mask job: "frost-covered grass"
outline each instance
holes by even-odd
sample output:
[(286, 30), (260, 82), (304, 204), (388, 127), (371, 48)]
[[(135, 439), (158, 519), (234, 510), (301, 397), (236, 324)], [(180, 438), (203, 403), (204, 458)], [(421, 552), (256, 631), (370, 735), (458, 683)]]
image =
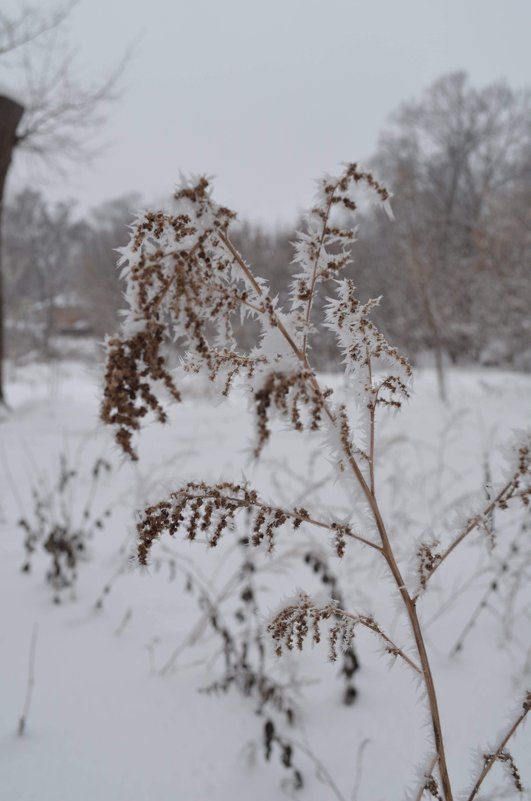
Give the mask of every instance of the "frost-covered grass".
[[(198, 390), (170, 410), (171, 426), (150, 425), (141, 437), (139, 463), (126, 463), (97, 419), (101, 375), (74, 362), (51, 368), (36, 364), (10, 373), (8, 396), (13, 411), (0, 422), (0, 655), (0, 798), (20, 801), (58, 799), (121, 801), (187, 799), (269, 799), (282, 797), (281, 784), (287, 775), (276, 759), (263, 762), (262, 726), (252, 703), (235, 693), (210, 697), (198, 692), (223, 671), (217, 642), (208, 634), (181, 652), (172, 671), (161, 677), (159, 670), (192, 629), (201, 615), (180, 574), (171, 582), (167, 563), (156, 564), (169, 547), (177, 560), (191, 560), (212, 587), (221, 586), (237, 557), (227, 534), (217, 553), (168, 538), (154, 546), (151, 569), (121, 572), (132, 541), (136, 511), (190, 479), (241, 480), (242, 468), (264, 495), (322, 511), (350, 508), (343, 487), (331, 482), (319, 435), (304, 437), (281, 428), (264, 451), (259, 468), (251, 464), (252, 430), (244, 399), (237, 393), (217, 407)], [(399, 556), (421, 535), (445, 533), (481, 504), (486, 462), (494, 483), (504, 466), (501, 452), (513, 430), (529, 424), (530, 377), (500, 372), (451, 372), (449, 406), (439, 403), (434, 374), (424, 371), (416, 375), (414, 396), (398, 417), (387, 419), (380, 428), (378, 484), (383, 510)], [(458, 788), (468, 786), (477, 750), (492, 747), (531, 680), (531, 597), (528, 568), (521, 576), (514, 604), (508, 607), (502, 592), (493, 592), (457, 656), (450, 652), (497, 570), (483, 537), (477, 534), (434, 577), (431, 594), (420, 608), (439, 691), (449, 762)], [(425, 714), (414, 677), (399, 662), (390, 667), (371, 635), (361, 632), (354, 642), (362, 664), (355, 681), (360, 696), (352, 707), (343, 707), (337, 666), (326, 662), (326, 645), (275, 663), (276, 676), (285, 682), (298, 676), (303, 727), (292, 736), (307, 744), (329, 770), (346, 799), (359, 779), (356, 801), (400, 800), (426, 756)], [(61, 452), (81, 474), (71, 508), (80, 511), (89, 482), (88, 471), (100, 455), (112, 462), (113, 471), (93, 501), (96, 507), (112, 504), (112, 518), (91, 542), (89, 558), (80, 568), (75, 597), (56, 606), (45, 580), (46, 553), (37, 554), (30, 575), (19, 572), (24, 560), (23, 533), (16, 520), (32, 511), (31, 485), (55, 482)], [(331, 546), (329, 553), (347, 589), (350, 608), (369, 610), (396, 640), (409, 642), (389, 583), (376, 581), (372, 556), (355, 548), (340, 564)], [(302, 562), (286, 555), (308, 533), (291, 534), (272, 557), (258, 553), (260, 565), (277, 560), (258, 582), (264, 615), (271, 614), (294, 588), (313, 590), (317, 583)], [(30, 639), (35, 622), (38, 626), (33, 697), (24, 738), (15, 735), (26, 692)], [(510, 746), (526, 785), (531, 785), (529, 727), (523, 727)], [(310, 761), (298, 759), (308, 781), (299, 797), (313, 801), (334, 797), (317, 779)], [(502, 556), (522, 516), (520, 511), (494, 520)], [(501, 798), (512, 798), (504, 767), (496, 766), (484, 793), (501, 786)], [(119, 573), (100, 610), (93, 608), (104, 586)], [(328, 546), (327, 533), (311, 535), (315, 544)], [(337, 378), (323, 378), (342, 392)]]

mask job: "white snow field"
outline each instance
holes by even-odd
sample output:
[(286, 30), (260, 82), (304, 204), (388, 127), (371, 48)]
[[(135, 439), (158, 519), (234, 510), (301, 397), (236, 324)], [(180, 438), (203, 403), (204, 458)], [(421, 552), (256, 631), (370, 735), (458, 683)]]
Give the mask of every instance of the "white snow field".
[[(0, 795), (1, 801), (269, 801), (291, 796), (309, 801), (396, 801), (417, 797), (421, 774), (433, 754), (427, 711), (414, 673), (385, 653), (372, 635), (362, 630), (353, 641), (362, 666), (354, 678), (359, 695), (352, 706), (343, 706), (340, 664), (328, 662), (326, 642), (277, 659), (265, 639), (271, 671), (296, 697), (298, 723), (285, 733), (315, 756), (324, 768), (295, 746), (293, 759), (304, 776), (304, 787), (295, 791), (276, 751), (266, 763), (262, 741), (266, 713), (258, 715), (256, 702), (232, 688), (226, 693), (200, 693), (224, 674), (221, 643), (209, 626), (197, 627), (204, 615), (193, 592), (186, 592), (187, 575), (200, 576), (213, 595), (220, 591), (242, 556), (234, 542), (246, 531), (226, 532), (217, 549), (167, 536), (153, 546), (151, 568), (143, 570), (129, 568), (137, 511), (191, 479), (240, 481), (243, 474), (267, 499), (303, 505), (324, 519), (335, 511), (343, 520), (351, 511), (348, 485), (333, 483), (321, 436), (292, 433), (278, 426), (258, 466), (250, 458), (254, 421), (240, 394), (218, 405), (191, 382), (184, 403), (172, 406), (166, 427), (149, 421), (139, 438), (140, 461), (132, 465), (117, 450), (110, 431), (98, 422), (101, 372), (76, 363), (9, 368), (7, 394), (11, 409), (0, 421)], [(498, 546), (491, 552), (486, 534), (476, 532), (445, 562), (419, 605), (438, 689), (450, 768), (458, 799), (478, 775), (484, 753), (495, 746), (516, 715), (531, 681), (530, 529), (521, 531), (525, 511), (517, 505), (492, 520)], [(432, 371), (417, 372), (414, 395), (401, 414), (389, 417), (379, 426), (377, 484), (388, 527), (410, 580), (407, 562), (419, 537), (448, 539), (468, 514), (485, 506), (485, 480), (495, 485), (504, 477), (504, 448), (531, 418), (531, 377), (502, 372), (450, 371), (450, 402), (445, 406), (438, 399)], [(275, 553), (253, 552), (257, 592), (263, 623), (298, 589), (322, 593), (323, 586), (301, 558), (309, 546), (323, 550), (342, 580), (348, 610), (373, 613), (384, 630), (408, 653), (415, 652), (392, 585), (368, 548), (353, 542), (341, 564), (325, 532), (280, 530)], [(57, 483), (60, 454), (77, 473), (64, 500), (73, 516), (82, 516), (92, 465), (101, 456), (113, 465), (91, 504), (97, 512), (111, 504), (112, 514), (90, 542), (87, 558), (80, 566), (74, 597), (66, 590), (59, 605), (44, 577), (51, 557), (42, 549), (34, 556), (30, 573), (24, 573), (24, 532), (16, 521), (33, 515), (32, 487), (40, 483), (42, 493)], [(526, 787), (531, 787), (531, 728), (524, 723), (508, 746)], [(497, 764), (479, 798), (519, 798), (505, 764)], [(23, 737), (16, 734), (27, 691), (30, 641), (37, 625), (33, 694)], [(477, 617), (457, 655), (453, 647), (477, 607)], [(220, 612), (231, 621), (240, 599), (228, 596)], [(94, 606), (108, 582), (113, 582), (99, 609)], [(161, 673), (173, 651), (180, 648), (170, 668)], [(341, 392), (340, 378), (323, 378)]]

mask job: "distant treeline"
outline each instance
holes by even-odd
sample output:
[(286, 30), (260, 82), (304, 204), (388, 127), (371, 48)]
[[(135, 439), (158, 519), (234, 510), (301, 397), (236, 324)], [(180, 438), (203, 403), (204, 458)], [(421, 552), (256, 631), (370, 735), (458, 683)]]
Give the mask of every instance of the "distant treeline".
[[(362, 299), (383, 294), (377, 325), (414, 361), (431, 352), (442, 362), (491, 364), (531, 370), (531, 95), (499, 83), (478, 90), (470, 87), (464, 74), (458, 73), (441, 78), (417, 100), (403, 104), (392, 117), (369, 166), (393, 193), (394, 223), (375, 210), (361, 204), (359, 240), (353, 247), (353, 265), (348, 268)], [(80, 221), (70, 203), (51, 204), (42, 194), (28, 188), (11, 198), (5, 209), (4, 260), (9, 352), (15, 357), (31, 349), (44, 356), (61, 356), (57, 334), (103, 336), (114, 331), (123, 301), (115, 248), (126, 243), (132, 212), (142, 204), (139, 196), (126, 196), (106, 203)], [(290, 280), (294, 226), (273, 232), (249, 223), (236, 224), (231, 238), (245, 257), (283, 299)], [(332, 341), (322, 335), (311, 342), (316, 365), (331, 370)], [(321, 315), (325, 294), (315, 315)]]

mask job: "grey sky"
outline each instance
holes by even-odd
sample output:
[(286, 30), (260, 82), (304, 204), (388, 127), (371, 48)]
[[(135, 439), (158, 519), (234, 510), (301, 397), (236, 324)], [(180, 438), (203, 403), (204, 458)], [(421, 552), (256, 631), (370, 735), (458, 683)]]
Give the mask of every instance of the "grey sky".
[[(70, 169), (68, 178), (48, 179), (47, 188), (54, 196), (79, 198), (83, 208), (131, 190), (139, 190), (145, 198), (161, 197), (172, 190), (180, 170), (216, 174), (216, 197), (245, 216), (272, 224), (291, 218), (312, 199), (312, 179), (327, 171), (336, 171), (339, 161), (366, 159), (371, 153), (388, 114), (405, 98), (414, 97), (441, 74), (464, 68), (477, 86), (504, 77), (513, 87), (522, 87), (531, 80), (531, 0), (269, 0), (85, 0), (73, 11), (69, 31), (88, 74), (106, 68), (140, 32), (141, 38), (124, 80), (126, 90), (101, 131), (110, 146), (92, 167)], [(27, 173), (19, 167), (16, 180), (18, 186)]]

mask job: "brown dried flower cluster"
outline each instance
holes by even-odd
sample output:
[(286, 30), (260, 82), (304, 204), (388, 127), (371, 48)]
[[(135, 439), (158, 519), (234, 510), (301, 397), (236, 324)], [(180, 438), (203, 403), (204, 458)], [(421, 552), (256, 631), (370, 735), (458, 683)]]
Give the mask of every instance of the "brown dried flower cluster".
[[(319, 427), (327, 394), (321, 394), (295, 340), (295, 334), (277, 311), (263, 281), (255, 278), (228, 238), (227, 229), (235, 214), (213, 203), (210, 197), (208, 181), (202, 177), (195, 186), (186, 187), (176, 194), (176, 202), (190, 205), (189, 214), (146, 213), (134, 225), (130, 246), (121, 250), (128, 284), (129, 314), (122, 337), (109, 340), (102, 420), (117, 427), (116, 440), (133, 459), (132, 436), (149, 410), (163, 423), (167, 417), (153, 389), (157, 381), (165, 386), (175, 401), (180, 400), (180, 393), (167, 367), (163, 344), (173, 340), (182, 348), (185, 369), (192, 372), (205, 370), (212, 381), (222, 377), (222, 394), (228, 395), (236, 376), (241, 375), (249, 382), (256, 379), (255, 402), (257, 412), (258, 454), (268, 438), (268, 414), (271, 407), (289, 418), (297, 431), (305, 428), (304, 418), (310, 417), (306, 425), (313, 430)], [(284, 353), (239, 352), (231, 326), (237, 314), (257, 318), (263, 331), (278, 330), (287, 348), (289, 367)], [(302, 407), (307, 407), (308, 413), (302, 414)]]
[[(363, 183), (376, 193), (383, 204), (390, 199), (390, 194), (370, 173), (359, 169), (357, 163), (348, 164), (339, 179), (324, 178), (320, 184), (317, 205), (312, 208), (308, 216), (308, 233), (299, 233), (297, 261), (304, 267), (305, 263), (310, 262), (314, 268), (309, 274), (304, 272), (296, 276), (296, 296), (298, 300), (311, 303), (317, 282), (335, 278), (351, 261), (350, 246), (355, 240), (355, 231), (351, 228), (332, 224), (331, 218), (335, 208), (341, 208), (351, 214), (358, 208), (352, 197), (353, 186)], [(299, 252), (303, 250), (304, 256)]]
[[(122, 250), (123, 275), (127, 278), (129, 309), (121, 336), (109, 340), (102, 419), (116, 428), (116, 440), (127, 454), (135, 459), (132, 438), (146, 414), (151, 410), (162, 423), (167, 418), (154, 386), (163, 385), (175, 401), (180, 400), (180, 393), (166, 363), (165, 343), (175, 342), (182, 355), (184, 369), (194, 372), (205, 371), (212, 381), (220, 381), (220, 392), (227, 396), (237, 375), (253, 388), (257, 420), (257, 456), (269, 438), (269, 417), (272, 410), (287, 418), (296, 431), (320, 428), (329, 392), (320, 390), (306, 355), (313, 300), (320, 281), (330, 278), (349, 263), (354, 228), (333, 225), (330, 218), (335, 207), (354, 214), (357, 206), (351, 196), (357, 184), (366, 184), (384, 204), (390, 195), (370, 174), (359, 169), (356, 164), (348, 164), (340, 178), (323, 180), (317, 202), (306, 220), (307, 230), (298, 234), (295, 261), (302, 270), (294, 278), (291, 310), (287, 315), (278, 310), (263, 280), (255, 277), (228, 237), (228, 228), (235, 214), (212, 201), (208, 179), (202, 177), (194, 184), (185, 186), (175, 194), (177, 213), (146, 212), (133, 224), (130, 244)], [(237, 315), (257, 319), (261, 330), (256, 347), (249, 353), (240, 352), (231, 327)], [(386, 394), (398, 394), (398, 377), (384, 377), (377, 402), (385, 403)], [(372, 326), (371, 342), (377, 337), (374, 359), (389, 346)]]
[(531, 457), (529, 445), (523, 445), (518, 450), (518, 464), (515, 473), (507, 485), (499, 494), (496, 499), (497, 506), (501, 509), (506, 509), (509, 501), (518, 496), (525, 506), (529, 505), (531, 497)]
[(172, 536), (184, 531), (188, 540), (196, 540), (198, 533), (205, 533), (210, 547), (215, 547), (227, 528), (231, 527), (238, 512), (245, 509), (252, 513), (249, 522), (251, 543), (257, 546), (266, 540), (269, 551), (273, 548), (275, 531), (289, 520), (295, 529), (304, 521), (304, 510), (289, 512), (268, 505), (260, 501), (255, 491), (242, 484), (235, 484), (228, 482), (210, 486), (202, 482), (190, 482), (181, 489), (171, 494), (168, 499), (145, 509), (142, 518), (138, 524), (138, 559), (141, 565), (146, 565), (153, 542), (166, 532)]
[[(353, 282), (346, 278), (341, 285), (339, 299), (330, 302), (327, 311), (327, 325), (335, 331), (339, 343), (342, 348), (347, 371), (352, 374), (367, 396), (368, 404), (373, 407), (379, 405), (400, 408), (403, 401), (409, 398), (409, 383), (412, 376), (412, 369), (407, 359), (395, 348), (389, 345), (385, 338), (370, 319), (371, 310), (379, 304), (379, 299), (372, 299), (363, 304), (358, 300)], [(378, 377), (379, 372), (383, 372), (383, 377)], [(393, 372), (389, 374), (389, 367)]]
[(424, 590), (431, 575), (441, 560), (441, 554), (435, 551), (436, 544), (421, 543), (417, 551), (419, 584), (422, 590)]
[(432, 774), (426, 778), (424, 786), (424, 790), (430, 793), (431, 796), (439, 801), (444, 801), (444, 800), (440, 792), (439, 786), (437, 781)]
[(524, 789), (519, 771), (513, 758), (509, 751), (505, 750), (492, 754), (484, 753), (484, 760), (487, 765), (495, 761), (498, 761), (506, 765), (510, 776), (515, 787), (518, 792), (523, 792)]
[(363, 539), (346, 524), (324, 522), (311, 517), (307, 510), (301, 507), (286, 509), (270, 505), (259, 498), (257, 492), (246, 485), (227, 482), (211, 485), (201, 482), (189, 482), (183, 488), (170, 494), (169, 498), (145, 509), (137, 526), (138, 538), (138, 562), (146, 566), (152, 545), (165, 532), (172, 536), (183, 532), (188, 540), (195, 540), (200, 533), (206, 535), (209, 547), (216, 547), (225, 530), (233, 526), (237, 513), (247, 509), (246, 527), (248, 527), (250, 543), (256, 547), (265, 543), (269, 552), (273, 550), (276, 530), (288, 523), (296, 531), (304, 522), (329, 531), (333, 534), (337, 555), (343, 557), (346, 538), (356, 539), (374, 547), (372, 543)]
[[(307, 429), (314, 431), (318, 430), (322, 420), (327, 398), (332, 394), (332, 390), (319, 391), (311, 382), (313, 375), (310, 371), (303, 370), (290, 373), (271, 372), (262, 387), (256, 391), (254, 395), (258, 432), (258, 440), (254, 455), (259, 455), (270, 436), (270, 412), (273, 406), (283, 416), (289, 418), (295, 431), (301, 432)], [(303, 407), (307, 412), (307, 423), (301, 413)]]
[(268, 629), (273, 639), (277, 643), (276, 650), (277, 655), (281, 656), (283, 644), (290, 651), (295, 648), (302, 650), (306, 639), (309, 635), (315, 644), (321, 642), (321, 623), (334, 620), (328, 631), (329, 653), (331, 661), (337, 661), (339, 645), (344, 650), (352, 644), (356, 626), (360, 625), (370, 630), (383, 641), (386, 652), (393, 656), (399, 656), (419, 674), (420, 669), (382, 630), (372, 616), (355, 614), (346, 611), (340, 608), (334, 599), (322, 607), (317, 607), (307, 594), (301, 593), (296, 603), (288, 605), (279, 612), (269, 624)]
[(101, 409), (101, 419), (106, 423), (117, 427), (115, 437), (118, 444), (135, 461), (137, 457), (132, 446), (132, 434), (140, 428), (140, 421), (150, 410), (154, 412), (160, 422), (166, 422), (166, 414), (158, 398), (152, 390), (152, 382), (160, 381), (176, 401), (180, 401), (181, 397), (165, 364), (164, 358), (160, 354), (160, 347), (163, 340), (163, 325), (154, 321), (149, 321), (143, 330), (126, 340), (116, 337), (109, 339), (105, 382), (104, 397)]
[[(233, 375), (243, 368), (253, 371), (255, 361), (234, 352), (228, 347), (216, 347), (208, 339), (213, 327), (219, 339), (223, 332), (228, 343), (232, 341), (231, 318), (241, 305), (249, 303), (255, 292), (242, 283), (235, 285), (227, 277), (234, 259), (229, 249), (221, 244), (228, 225), (235, 215), (227, 209), (211, 203), (207, 179), (201, 178), (195, 186), (183, 189), (175, 195), (176, 201), (193, 203), (193, 213), (172, 215), (148, 212), (134, 225), (130, 246), (122, 250), (122, 260), (128, 262), (127, 275), (131, 308), (129, 322), (124, 327), (124, 337), (111, 339), (108, 344), (108, 359), (102, 417), (103, 421), (118, 427), (117, 441), (132, 457), (131, 434), (138, 429), (140, 419), (151, 409), (162, 423), (167, 418), (152, 389), (154, 382), (162, 382), (176, 401), (180, 400), (180, 394), (166, 365), (163, 343), (176, 335), (185, 349), (206, 365), (213, 378), (223, 366), (233, 371)], [(228, 375), (227, 391), (233, 376)]]

